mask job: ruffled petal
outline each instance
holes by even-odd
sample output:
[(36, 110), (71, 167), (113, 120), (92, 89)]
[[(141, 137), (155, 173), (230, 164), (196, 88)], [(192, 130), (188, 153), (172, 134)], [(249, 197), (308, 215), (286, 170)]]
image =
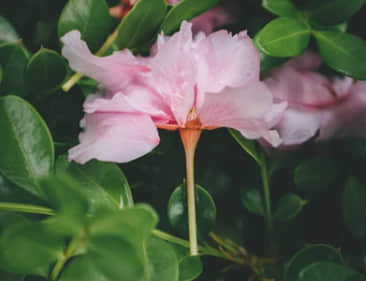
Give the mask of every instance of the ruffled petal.
[(109, 90), (113, 91), (117, 91), (122, 89), (133, 80), (137, 79), (142, 75), (150, 70), (146, 65), (142, 64), (142, 61), (134, 57), (132, 53), (128, 50), (118, 51), (107, 57), (98, 57), (93, 55), (85, 42), (81, 40), (81, 35), (79, 31), (73, 30), (62, 37), (61, 40), (64, 44), (62, 51), (63, 56), (67, 58), (72, 69), (96, 80)]
[(187, 116), (194, 104), (195, 100), (195, 89), (196, 67), (194, 57), (191, 24), (187, 22), (183, 22), (180, 31), (174, 34), (173, 36), (165, 38), (161, 36), (159, 41), (158, 48), (156, 55), (151, 59), (150, 63), (152, 71), (153, 86), (167, 101), (176, 120), (179, 124), (183, 124), (186, 122)]
[(204, 32), (205, 34), (209, 34), (211, 33), (217, 28), (226, 24), (230, 22), (230, 16), (226, 10), (220, 6), (218, 6), (192, 19), (191, 22), (193, 25), (193, 33)]
[(320, 129), (321, 124), (323, 119), (323, 114), (316, 110), (307, 110), (309, 109), (300, 110), (288, 109), (284, 114), (282, 119), (280, 123), (275, 127), (278, 131), (282, 140), (282, 146), (292, 146), (301, 144), (307, 141), (316, 136)]
[(199, 70), (197, 79), (198, 89), (200, 95), (207, 93), (219, 93), (226, 87), (240, 87), (248, 85), (251, 83), (259, 81), (259, 75), (260, 59), (259, 54), (255, 48), (251, 39), (247, 35), (245, 31), (233, 36), (225, 30), (220, 30), (197, 42), (197, 65)]
[(79, 135), (80, 144), (69, 150), (69, 159), (77, 162), (83, 164), (91, 159), (97, 159), (101, 161), (107, 161), (121, 163), (128, 162), (140, 157), (149, 152), (158, 145), (159, 141), (158, 131), (150, 117), (147, 115), (123, 113), (96, 113), (92, 114), (87, 114), (84, 119), (85, 131)]

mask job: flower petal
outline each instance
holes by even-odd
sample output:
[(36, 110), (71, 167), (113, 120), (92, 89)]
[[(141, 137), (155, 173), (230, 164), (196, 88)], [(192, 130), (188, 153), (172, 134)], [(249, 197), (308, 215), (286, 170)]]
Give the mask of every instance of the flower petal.
[(264, 119), (266, 114), (272, 109), (272, 95), (262, 81), (248, 87), (236, 88), (227, 88), (219, 94), (207, 94), (203, 105), (198, 110), (198, 115), (201, 121), (202, 125), (208, 127), (212, 126), (221, 127), (229, 127), (237, 129), (245, 129), (254, 119)]
[(158, 145), (159, 141), (158, 131), (150, 117), (147, 115), (123, 113), (95, 113), (85, 115), (85, 131), (79, 135), (80, 144), (69, 150), (69, 160), (73, 160), (82, 164), (92, 159), (122, 163), (131, 161), (149, 152)]
[(251, 39), (247, 35), (245, 31), (233, 36), (225, 30), (221, 30), (211, 34), (206, 38), (199, 40), (197, 50), (199, 72), (197, 78), (199, 95), (206, 93), (219, 93), (226, 87), (240, 87), (248, 85), (251, 82), (259, 82), (259, 69), (260, 61), (259, 54), (255, 48)]
[(316, 135), (320, 129), (323, 117), (322, 113), (316, 110), (311, 110), (307, 109), (301, 110), (288, 109), (284, 114), (282, 120), (276, 127), (282, 139), (282, 146), (289, 146), (298, 145), (307, 141)]
[(175, 117), (176, 121), (180, 124), (184, 124), (188, 114), (195, 102), (195, 89), (196, 67), (193, 54), (193, 46), (191, 24), (187, 22), (182, 22), (180, 31), (169, 37), (159, 40), (158, 50), (155, 56), (151, 59), (150, 63), (152, 71), (153, 83), (154, 87), (167, 101)]
[(93, 55), (85, 42), (81, 40), (81, 35), (79, 31), (73, 30), (62, 37), (61, 40), (64, 44), (62, 51), (63, 56), (67, 58), (72, 69), (98, 81), (107, 89), (113, 91), (121, 90), (132, 80), (136, 79), (141, 75), (150, 70), (147, 66), (143, 65), (141, 61), (134, 57), (132, 53), (128, 50), (118, 51), (107, 57), (98, 57)]

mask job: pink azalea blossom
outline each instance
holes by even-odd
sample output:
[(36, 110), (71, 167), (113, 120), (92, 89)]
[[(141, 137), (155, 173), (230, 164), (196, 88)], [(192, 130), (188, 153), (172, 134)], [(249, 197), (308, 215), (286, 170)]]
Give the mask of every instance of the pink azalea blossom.
[(276, 126), (283, 141), (282, 146), (290, 146), (300, 144), (312, 138), (319, 140), (326, 140), (334, 137), (357, 136), (366, 136), (366, 119), (362, 117), (366, 115), (366, 82), (356, 81), (348, 77), (330, 79), (315, 71), (322, 62), (320, 57), (311, 53), (305, 53), (305, 54), (288, 62), (283, 66), (273, 71), (272, 76), (265, 81), (277, 101), (287, 101), (289, 105), (280, 123)]
[(153, 55), (147, 58), (132, 55), (128, 50), (118, 51), (107, 57), (96, 57), (91, 54), (85, 42), (81, 41), (79, 31), (71, 31), (62, 38), (64, 45), (62, 52), (69, 62), (72, 69), (99, 81), (101, 86), (100, 93), (90, 96), (84, 104), (85, 117), (82, 122), (85, 131), (80, 134), (80, 144), (69, 151), (69, 159), (82, 163), (94, 158), (104, 161), (125, 162), (135, 159), (151, 151), (159, 142), (158, 128), (173, 130), (185, 128), (201, 130), (228, 127), (239, 130), (247, 137), (251, 139), (263, 138), (274, 146), (279, 145), (280, 139), (277, 132), (271, 129), (280, 118), (287, 103), (274, 104), (272, 95), (263, 82), (259, 81), (259, 55), (249, 37), (243, 32), (233, 36), (226, 31), (222, 30), (206, 36), (202, 33), (193, 39), (190, 23), (183, 22), (180, 31), (170, 37), (160, 36)]

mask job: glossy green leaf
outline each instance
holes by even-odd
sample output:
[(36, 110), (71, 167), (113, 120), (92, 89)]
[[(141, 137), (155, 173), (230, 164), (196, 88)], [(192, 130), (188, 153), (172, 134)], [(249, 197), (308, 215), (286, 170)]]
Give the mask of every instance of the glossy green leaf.
[(176, 244), (171, 244), (174, 250), (178, 260), (179, 264), (179, 281), (189, 281), (194, 280), (201, 274), (203, 270), (203, 266), (201, 260), (199, 256), (191, 256), (190, 253), (189, 248), (184, 247)]
[[(211, 196), (205, 189), (198, 185), (195, 185), (195, 194), (197, 221), (198, 235), (201, 240), (212, 230), (216, 220), (216, 207), (214, 202)], [(168, 204), (168, 215), (169, 221), (174, 230), (184, 235), (188, 234), (188, 222), (187, 199), (186, 184), (181, 184), (183, 185), (178, 186), (171, 195)]]
[(189, 281), (194, 280), (200, 276), (203, 270), (203, 266), (200, 257), (196, 256), (187, 256), (180, 260), (179, 265), (179, 281)]
[(327, 31), (318, 31), (314, 33), (317, 42), (319, 51), (325, 62), (335, 70), (345, 75), (353, 77), (362, 80), (366, 80), (366, 65), (358, 62), (362, 61), (366, 61), (366, 42), (358, 37), (347, 33)]
[(246, 189), (242, 191), (241, 196), (241, 201), (244, 207), (250, 212), (254, 214), (264, 216), (265, 212), (263, 197), (259, 189), (255, 188), (249, 188), (251, 189)]
[(232, 129), (228, 129), (230, 133), (242, 148), (244, 150), (257, 162), (260, 167), (262, 164), (262, 153), (260, 149), (257, 145), (255, 141), (246, 139), (239, 131)]
[(294, 218), (300, 213), (303, 208), (304, 204), (305, 206), (305, 201), (301, 199), (298, 195), (289, 193), (280, 198), (280, 199), (277, 205), (277, 208), (274, 214), (275, 219), (282, 221), (288, 221)]
[(11, 94), (21, 96), (26, 96), (27, 90), (25, 84), (25, 71), (28, 60), (27, 54), (24, 48), (17, 44), (4, 44), (0, 46), (0, 64), (2, 68), (3, 75), (2, 76), (2, 81), (0, 85), (0, 94)]
[(284, 274), (284, 281), (300, 281), (300, 272), (306, 267), (311, 264), (315, 262), (324, 261), (333, 262), (341, 264), (343, 263), (342, 257), (339, 251), (331, 246), (327, 245), (320, 244), (316, 244), (307, 247), (297, 252), (288, 263), (285, 269)]
[(342, 200), (342, 205), (344, 222), (352, 233), (357, 236), (364, 237), (366, 234), (366, 186), (361, 185), (356, 179), (352, 177), (348, 181), (345, 187)]
[(59, 240), (45, 232), (42, 223), (26, 223), (22, 222), (8, 226), (3, 232), (0, 239), (0, 256), (1, 264), (7, 268), (11, 272), (22, 274), (32, 274), (44, 276), (48, 276), (49, 266), (54, 263), (62, 252), (63, 248), (63, 241)]
[(307, 11), (309, 17), (311, 21), (318, 23), (329, 25), (334, 25), (342, 22), (348, 19), (354, 15), (366, 2), (366, 0), (324, 0), (320, 1), (316, 1), (309, 11)]
[(337, 281), (347, 281), (354, 280), (365, 281), (366, 277), (352, 269), (342, 265), (336, 263), (328, 262), (317, 262), (319, 263), (314, 263), (303, 269), (300, 273), (300, 281), (330, 281), (328, 280)]
[(62, 12), (58, 22), (58, 36), (61, 37), (68, 32), (72, 30), (78, 30), (81, 32), (82, 38), (88, 45), (92, 52), (93, 52), (99, 49), (109, 34), (111, 26), (111, 19), (108, 6), (105, 0), (69, 0)]
[(0, 202), (26, 203), (39, 205), (40, 203), (38, 198), (32, 194), (17, 186), (11, 182), (2, 175), (0, 173)]
[(217, 5), (219, 1), (217, 0), (203, 0), (199, 1), (193, 0), (182, 0), (171, 8), (167, 14), (161, 27), (161, 30), (165, 32), (163, 33), (168, 35), (173, 33), (179, 29), (181, 22), (185, 20), (187, 21), (207, 11)]
[(11, 23), (7, 21), (4, 17), (0, 16), (0, 44), (9, 43), (15, 43), (20, 40), (19, 36), (14, 28)]
[(340, 173), (341, 169), (339, 165), (335, 160), (330, 157), (326, 156), (316, 156), (305, 160), (298, 165), (295, 170), (294, 175), (294, 181), (297, 187), (305, 191), (313, 191), (325, 188), (331, 184), (336, 181)]
[(80, 165), (74, 162), (69, 162), (66, 156), (62, 156), (57, 159), (56, 168), (57, 172), (64, 172), (74, 177), (82, 188), (87, 192), (93, 207), (91, 208), (97, 208), (101, 206), (110, 206), (116, 208), (126, 208), (133, 206), (133, 200), (131, 190), (126, 178), (121, 170), (117, 165), (112, 163), (102, 162), (96, 160), (90, 161), (84, 165)]
[(52, 50), (45, 49), (41, 49), (35, 54), (31, 58), (28, 63), (26, 70), (26, 80), (29, 91), (38, 96), (43, 93), (52, 91), (58, 87), (64, 80), (66, 76), (67, 72), (66, 65), (64, 59), (56, 52)]
[(290, 17), (294, 16), (296, 12), (296, 8), (292, 2), (291, 0), (263, 0), (262, 2), (262, 6), (269, 11), (279, 16)]
[(255, 37), (256, 44), (262, 51), (268, 55), (276, 57), (289, 57), (301, 55), (307, 47), (310, 39), (310, 34), (311, 30), (307, 25), (293, 18), (280, 17), (271, 21), (259, 31)]
[(167, 5), (165, 0), (139, 0), (130, 12), (123, 19), (118, 28), (118, 34), (115, 43), (120, 49), (141, 47), (142, 44), (149, 42), (154, 36), (158, 30), (164, 18), (167, 9)]
[(172, 247), (166, 242), (162, 240), (152, 237), (147, 241), (146, 245), (146, 249), (148, 262), (150, 266), (149, 268), (148, 281), (179, 281), (179, 273), (178, 260), (176, 255)]
[(30, 104), (18, 97), (14, 96), (7, 96), (0, 98), (0, 129), (1, 133), (0, 144), (0, 170), (2, 174), (21, 187), (37, 196), (41, 195), (39, 180), (51, 172), (54, 164), (54, 150), (52, 138), (48, 129), (44, 121)]
[[(158, 219), (156, 214), (150, 207), (143, 205), (136, 205), (135, 207), (122, 210), (119, 212), (108, 212), (97, 215), (88, 227), (88, 237), (85, 252), (82, 256), (75, 258), (65, 269), (61, 276), (60, 281), (88, 281), (92, 280), (125, 281), (133, 280), (140, 281), (150, 281), (152, 274), (152, 270), (157, 268), (162, 265), (156, 259), (153, 263), (149, 261), (145, 251), (149, 251), (149, 246), (145, 249), (145, 244), (149, 238), (153, 229), (156, 225)], [(155, 244), (150, 244), (150, 258), (156, 254), (153, 250), (159, 251), (159, 245)], [(164, 258), (160, 261), (167, 263), (166, 258), (172, 259), (175, 252), (171, 251), (164, 254)], [(174, 273), (174, 269), (164, 269), (165, 274), (169, 274)]]

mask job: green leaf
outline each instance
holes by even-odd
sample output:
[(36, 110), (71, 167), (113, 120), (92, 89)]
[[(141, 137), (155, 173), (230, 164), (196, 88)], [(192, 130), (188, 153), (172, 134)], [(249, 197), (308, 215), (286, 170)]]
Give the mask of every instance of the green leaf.
[(316, 244), (307, 247), (297, 252), (292, 258), (287, 265), (284, 272), (284, 281), (300, 281), (300, 277), (299, 275), (302, 270), (307, 266), (315, 262), (324, 261), (334, 262), (336, 263), (343, 264), (343, 260), (340, 252), (331, 246), (327, 245), (320, 244)]
[(187, 256), (180, 260), (179, 265), (179, 281), (188, 281), (195, 280), (201, 274), (203, 270), (203, 266), (201, 260), (199, 256)]
[(14, 28), (11, 24), (11, 23), (7, 21), (4, 17), (0, 16), (0, 44), (9, 43), (15, 43), (20, 40), (19, 36)]
[(294, 181), (298, 188), (305, 191), (313, 191), (326, 188), (327, 187), (337, 180), (339, 175), (341, 171), (341, 167), (339, 165), (336, 160), (328, 156), (315, 156), (315, 157), (307, 159), (300, 163), (296, 168), (294, 174)]
[(56, 166), (56, 172), (64, 172), (74, 177), (78, 182), (80, 187), (84, 189), (88, 194), (88, 198), (90, 199), (93, 209), (99, 206), (109, 206), (115, 208), (126, 208), (133, 206), (133, 200), (131, 190), (126, 178), (121, 170), (117, 165), (112, 163), (102, 162), (96, 160), (90, 161), (84, 165), (80, 165), (74, 162), (69, 162), (66, 156), (62, 156), (57, 159)]
[(148, 262), (150, 266), (149, 268), (148, 281), (178, 281), (179, 274), (179, 270), (177, 257), (172, 247), (166, 242), (160, 239), (152, 237), (146, 242), (146, 249)]
[(171, 244), (171, 245), (175, 251), (179, 264), (179, 281), (189, 281), (194, 280), (201, 274), (203, 270), (203, 266), (201, 260), (199, 256), (191, 256), (188, 248), (175, 244)]
[(320, 54), (328, 65), (335, 70), (347, 76), (350, 76), (362, 80), (366, 80), (366, 65), (358, 62), (362, 61), (366, 61), (366, 42), (358, 37), (347, 33), (327, 31), (316, 31), (314, 34), (316, 38)]
[(289, 57), (301, 55), (307, 47), (310, 39), (310, 34), (311, 30), (307, 25), (293, 18), (280, 17), (271, 21), (260, 30), (255, 37), (256, 44), (261, 50), (268, 55), (276, 57)]
[(21, 275), (10, 273), (0, 270), (0, 280), (5, 281), (23, 281), (24, 279), (24, 275)]
[(99, 49), (109, 34), (111, 26), (111, 19), (108, 6), (105, 0), (69, 0), (62, 12), (58, 22), (58, 36), (61, 37), (68, 32), (72, 30), (79, 30), (83, 39), (88, 45), (92, 52), (94, 52)]
[(365, 281), (366, 277), (350, 268), (342, 265), (330, 262), (317, 262), (319, 263), (314, 263), (310, 265), (301, 271), (300, 276), (300, 281), (330, 281), (328, 280), (337, 281), (347, 281), (354, 280)]
[(228, 129), (230, 133), (233, 137), (238, 143), (258, 164), (260, 167), (262, 164), (262, 153), (260, 149), (258, 147), (255, 141), (249, 140), (244, 137), (240, 132), (233, 129)]
[(22, 96), (25, 96), (27, 92), (25, 84), (25, 71), (28, 60), (27, 54), (24, 48), (17, 44), (4, 44), (0, 46), (0, 64), (2, 67), (3, 76), (2, 74), (2, 82), (0, 86), (0, 94), (10, 94)]
[[(118, 281), (127, 281), (131, 280), (142, 281), (150, 280), (153, 268), (156, 270), (161, 265), (157, 259), (152, 264), (147, 259), (145, 245), (157, 223), (158, 218), (155, 212), (149, 207), (145, 205), (136, 205), (135, 207), (115, 212), (102, 213), (98, 215), (93, 219), (88, 227), (87, 240), (85, 254), (72, 260), (66, 267), (61, 276), (60, 281), (86, 281), (95, 280)], [(173, 252), (167, 252), (161, 262), (167, 262), (166, 258), (172, 259)], [(146, 249), (156, 250), (157, 244), (151, 244)], [(175, 273), (171, 269), (164, 271), (165, 274)], [(150, 257), (155, 255), (154, 251), (150, 251)]]
[(366, 0), (324, 0), (320, 1), (316, 1), (314, 5), (307, 12), (308, 15), (311, 21), (322, 24), (330, 25), (334, 25), (342, 22), (348, 19), (354, 15), (366, 2)]
[(262, 6), (269, 11), (279, 16), (290, 17), (294, 16), (297, 11), (295, 6), (294, 5), (291, 1), (292, 0), (263, 0), (262, 2)]
[(7, 269), (12, 272), (22, 274), (33, 274), (47, 277), (49, 272), (49, 266), (54, 263), (62, 252), (63, 248), (63, 241), (56, 239), (45, 232), (42, 223), (23, 223), (25, 222), (11, 225), (6, 228), (3, 233), (0, 240), (0, 247), (1, 251), (0, 258), (2, 266), (6, 266)]
[[(212, 229), (215, 223), (216, 219), (216, 207), (214, 202), (211, 196), (205, 189), (198, 185), (195, 185), (195, 196), (197, 217), (197, 221), (198, 235), (199, 239), (204, 239), (207, 235)], [(171, 225), (177, 232), (187, 235), (188, 233), (188, 222), (187, 199), (186, 184), (181, 184), (183, 185), (178, 186), (171, 195), (168, 204), (168, 215), (169, 221)]]
[(48, 129), (44, 121), (32, 106), (20, 98), (15, 96), (7, 96), (0, 98), (0, 129), (1, 133), (0, 144), (0, 172), (12, 181), (21, 187), (37, 196), (41, 196), (41, 190), (39, 184), (39, 180), (51, 172), (54, 164), (54, 148), (52, 138)]
[(41, 49), (35, 54), (31, 58), (28, 63), (26, 70), (26, 80), (28, 89), (34, 94), (39, 95), (43, 93), (51, 91), (56, 89), (64, 80), (66, 76), (67, 72), (66, 65), (64, 59), (56, 52), (52, 50), (45, 49)]
[(0, 86), (1, 84), (1, 83), (3, 79), (3, 71), (1, 65), (0, 68)]
[(149, 42), (153, 38), (161, 24), (164, 18), (167, 9), (167, 5), (165, 0), (139, 0), (130, 12), (123, 19), (118, 28), (118, 33), (115, 42), (119, 49), (140, 47), (145, 43)]
[(351, 177), (348, 181), (345, 187), (342, 200), (342, 208), (344, 221), (347, 226), (352, 233), (357, 236), (364, 237), (366, 234), (366, 187), (360, 184), (355, 178)]
[(279, 220), (280, 221), (289, 221), (296, 217), (301, 211), (306, 203), (298, 195), (289, 193), (289, 194), (284, 195), (279, 201), (277, 205), (277, 208), (274, 214), (275, 219)]
[(246, 189), (242, 191), (241, 196), (241, 201), (244, 207), (250, 212), (257, 215), (264, 216), (265, 214), (265, 210), (263, 202), (263, 198), (261, 192), (256, 188), (252, 188), (250, 189)]
[(188, 21), (197, 16), (207, 11), (217, 5), (219, 1), (217, 0), (206, 0), (202, 1), (190, 0), (182, 0), (171, 8), (167, 14), (161, 27), (161, 30), (167, 35), (171, 34), (178, 30), (180, 26), (181, 22), (185, 20)]

